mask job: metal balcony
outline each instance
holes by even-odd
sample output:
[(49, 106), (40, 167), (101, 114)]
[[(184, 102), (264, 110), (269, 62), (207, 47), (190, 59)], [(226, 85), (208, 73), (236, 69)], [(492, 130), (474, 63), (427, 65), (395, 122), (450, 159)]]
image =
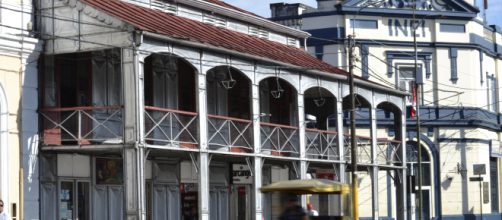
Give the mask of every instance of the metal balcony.
[(377, 148), (376, 163), (378, 164), (389, 165), (393, 165), (397, 163), (401, 163), (402, 161), (399, 152), (402, 146), (401, 141), (393, 140), (389, 140), (384, 138), (380, 139), (380, 137), (377, 141)]
[(334, 131), (330, 131), (314, 129), (310, 129), (306, 128), (306, 158), (319, 159), (336, 160), (340, 160), (338, 142), (338, 133)]
[(85, 107), (51, 108), (46, 108), (39, 111), (43, 121), (43, 136), (42, 140), (44, 145), (78, 145), (101, 144), (119, 144), (123, 142), (123, 127), (122, 106), (87, 106)]
[(252, 121), (243, 119), (229, 117), (216, 115), (208, 115), (208, 141), (209, 149), (214, 150), (218, 150), (234, 152), (238, 152), (249, 153), (253, 152), (253, 130)]
[[(372, 163), (371, 152), (371, 138), (369, 137), (360, 136), (356, 136), (357, 155), (357, 162), (359, 163), (366, 164), (370, 164)], [(345, 160), (347, 161), (351, 161), (351, 139), (350, 135), (346, 134), (344, 136), (344, 152)]]
[(267, 154), (278, 156), (290, 156), (292, 157), (299, 156), (299, 138), (298, 127), (277, 124), (262, 122), (260, 123), (261, 139), (261, 152)]
[(149, 106), (145, 106), (145, 139), (148, 144), (173, 147), (177, 147), (193, 149), (198, 149), (198, 142), (197, 113)]

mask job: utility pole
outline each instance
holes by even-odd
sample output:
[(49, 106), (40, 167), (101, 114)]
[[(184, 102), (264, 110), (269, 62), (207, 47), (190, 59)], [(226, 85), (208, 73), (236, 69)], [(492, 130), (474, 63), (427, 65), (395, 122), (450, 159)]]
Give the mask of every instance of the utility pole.
[[(416, 32), (419, 23), (416, 19), (416, 13), (417, 1), (415, 0), (413, 4), (413, 31), (414, 53), (414, 58), (415, 80), (415, 84), (416, 90), (415, 88), (416, 104), (415, 102), (416, 108), (416, 132), (418, 155), (418, 192), (418, 220), (422, 220), (423, 201), (422, 200), (422, 150), (420, 136), (420, 132), (421, 128), (420, 123), (420, 113), (419, 109), (420, 103), (421, 86), (422, 82), (419, 82), (419, 76), (418, 67), (417, 61), (418, 57), (417, 45)], [(421, 76), (420, 80), (422, 80)]]
[(356, 175), (357, 167), (357, 154), (356, 137), (355, 132), (356, 134), (355, 119), (355, 105), (354, 82), (353, 64), (354, 62), (354, 35), (348, 35), (348, 44), (349, 66), (349, 79), (350, 101), (350, 124), (351, 146), (351, 180), (352, 202), (353, 220), (359, 220), (358, 199), (358, 192), (357, 173)]

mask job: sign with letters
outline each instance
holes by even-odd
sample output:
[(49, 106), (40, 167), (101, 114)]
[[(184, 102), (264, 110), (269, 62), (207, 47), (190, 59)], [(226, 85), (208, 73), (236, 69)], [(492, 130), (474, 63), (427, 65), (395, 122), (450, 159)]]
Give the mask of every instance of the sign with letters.
[(413, 35), (413, 29), (416, 28), (416, 37), (426, 37), (426, 21), (423, 19), (415, 19), (417, 20), (409, 19), (401, 19), (392, 18), (388, 19), (388, 28), (389, 36), (394, 37), (401, 37), (399, 36), (406, 37), (412, 37)]
[(473, 175), (482, 175), (486, 174), (486, 168), (485, 164), (473, 164)]
[(232, 180), (233, 184), (251, 184), (253, 183), (253, 179), (251, 173), (248, 166), (243, 164), (233, 164), (232, 167)]

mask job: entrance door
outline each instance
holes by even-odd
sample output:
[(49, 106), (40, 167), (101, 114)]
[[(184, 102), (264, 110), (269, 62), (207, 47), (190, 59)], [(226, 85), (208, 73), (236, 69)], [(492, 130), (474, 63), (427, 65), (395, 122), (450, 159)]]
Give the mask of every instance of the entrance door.
[(230, 206), (231, 215), (231, 219), (248, 220), (252, 219), (251, 218), (251, 203), (250, 205), (251, 197), (251, 185), (235, 185), (232, 188)]
[[(423, 205), (422, 212), (422, 219), (431, 219), (430, 212), (431, 207), (430, 206), (431, 203), (430, 198), (430, 189), (428, 188), (422, 188), (421, 193), (422, 191), (422, 207)], [(419, 208), (418, 210), (418, 206), (415, 212), (416, 214), (416, 218), (414, 219), (419, 219), (418, 216)], [(418, 196), (419, 195), (415, 196), (416, 200), (416, 204), (418, 204)]]
[(124, 219), (124, 207), (123, 203), (124, 199), (123, 192), (123, 187), (118, 185), (95, 185), (93, 195), (93, 219), (106, 220)]
[(61, 180), (59, 186), (59, 210), (58, 214), (60, 220), (81, 220), (90, 219), (90, 195), (89, 191), (90, 187), (90, 183), (88, 181), (72, 180)]
[(180, 204), (180, 193), (178, 185), (156, 184), (153, 191), (153, 220), (177, 220), (181, 217), (180, 213), (181, 209)]
[(228, 188), (225, 186), (211, 186), (210, 189), (210, 219), (227, 220), (229, 219), (229, 215)]

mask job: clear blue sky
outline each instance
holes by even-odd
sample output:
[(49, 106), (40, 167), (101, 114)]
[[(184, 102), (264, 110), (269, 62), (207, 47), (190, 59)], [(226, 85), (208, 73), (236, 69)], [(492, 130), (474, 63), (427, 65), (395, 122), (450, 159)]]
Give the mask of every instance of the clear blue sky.
[[(264, 17), (270, 17), (270, 13), (269, 4), (272, 3), (282, 2), (289, 3), (301, 3), (315, 7), (317, 5), (315, 0), (223, 0), (226, 2)], [(502, 27), (502, 0), (488, 0), (489, 7), (487, 11), (487, 19), (489, 24), (495, 24)], [(482, 0), (477, 0), (478, 2), (482, 2)]]

